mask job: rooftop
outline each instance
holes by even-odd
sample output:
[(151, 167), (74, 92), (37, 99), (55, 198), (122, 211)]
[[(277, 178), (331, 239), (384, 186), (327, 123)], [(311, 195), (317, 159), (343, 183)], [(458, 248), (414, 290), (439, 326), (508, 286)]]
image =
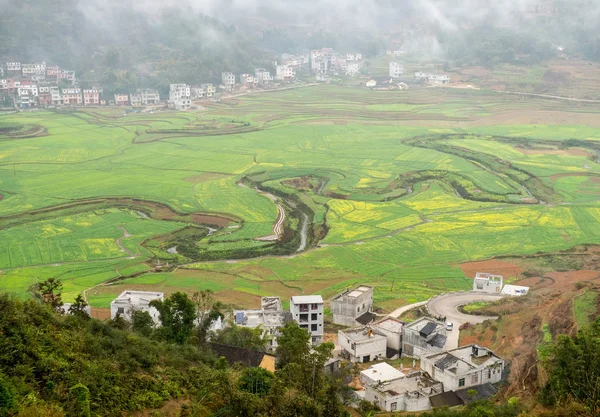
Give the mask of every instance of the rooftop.
[(282, 306), (280, 298), (281, 297), (275, 296), (271, 297), (262, 297), (261, 302), (261, 306), (262, 310), (267, 311), (280, 311), (282, 310)]
[(529, 291), (529, 287), (520, 286), (514, 285), (505, 285), (502, 290), (501, 292), (502, 294), (515, 295), (524, 295), (528, 293)]
[(365, 341), (370, 340), (382, 339), (387, 340), (387, 338), (376, 333), (368, 327), (362, 327), (358, 328), (345, 330), (340, 331), (345, 337), (356, 343)]
[(394, 332), (401, 332), (404, 325), (405, 324), (401, 321), (397, 319), (390, 317), (388, 317), (373, 324), (373, 326), (386, 330)]
[(291, 300), (293, 304), (314, 304), (323, 303), (323, 299), (322, 296), (318, 295), (311, 295), (309, 296), (293, 296), (292, 295)]
[(360, 286), (352, 290), (348, 289), (339, 294), (332, 298), (332, 301), (343, 297), (356, 298), (360, 297), (361, 296), (367, 292), (372, 291), (372, 287), (363, 285)]
[(428, 396), (437, 394), (443, 392), (442, 384), (431, 379), (421, 374), (421, 372), (418, 372), (412, 375), (408, 375), (404, 378), (398, 379), (388, 382), (376, 386), (377, 391), (393, 396), (400, 395), (404, 393), (407, 394)]
[(149, 304), (153, 300), (163, 300), (165, 295), (161, 292), (135, 291), (136, 290), (126, 290), (121, 293), (112, 303), (117, 304), (126, 304), (145, 305)]
[(450, 351), (428, 356), (427, 358), (434, 361), (436, 367), (442, 370), (449, 370), (455, 373), (459, 373), (480, 367), (487, 367), (495, 364), (502, 359), (488, 349), (475, 345), (467, 345)]
[(477, 272), (475, 278), (476, 279), (486, 280), (496, 282), (502, 282), (503, 278), (502, 276), (498, 275), (494, 275), (487, 273), (485, 273)]
[(390, 365), (386, 363), (381, 363), (370, 366), (372, 367), (365, 370), (361, 371), (361, 375), (363, 375), (372, 380), (379, 382), (390, 381), (401, 378), (406, 377), (403, 373)]
[(441, 328), (445, 328), (445, 324), (441, 322), (435, 320), (428, 317), (422, 317), (410, 323), (405, 324), (403, 328), (419, 331), (431, 323), (435, 325), (437, 329)]

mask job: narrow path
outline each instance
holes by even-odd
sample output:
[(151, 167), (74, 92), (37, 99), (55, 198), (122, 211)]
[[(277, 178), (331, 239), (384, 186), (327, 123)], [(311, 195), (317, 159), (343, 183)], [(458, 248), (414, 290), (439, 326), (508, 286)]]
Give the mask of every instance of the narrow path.
[(308, 222), (308, 216), (306, 213), (302, 212), (302, 225), (300, 231), (300, 236), (301, 240), (298, 250), (297, 248), (297, 252), (300, 252), (304, 251), (307, 245)]
[(320, 85), (319, 83), (307, 83), (309, 84), (304, 84), (291, 86), (272, 89), (260, 90), (250, 91), (242, 93), (235, 94), (227, 96), (221, 96), (221, 100), (225, 100), (244, 96), (249, 95), (265, 93), (273, 92), (278, 91), (282, 91), (296, 89)]
[(121, 240), (132, 236), (132, 235), (128, 233), (126, 229), (122, 226), (118, 226), (119, 229), (123, 231), (123, 236), (121, 237), (116, 239), (115, 242), (119, 247), (122, 252), (126, 252), (131, 258), (134, 258), (138, 255), (136, 255), (124, 246), (122, 245)]
[(388, 317), (397, 318), (407, 311), (411, 310), (415, 308), (423, 306), (427, 304), (429, 300), (421, 302), (420, 302), (400, 307), (388, 314)]
[(572, 98), (568, 97), (544, 94), (540, 94), (521, 92), (510, 91), (496, 90), (491, 90), (498, 93), (513, 95), (519, 95), (526, 96), (543, 98), (561, 100), (574, 102), (595, 103), (600, 103), (600, 100)]

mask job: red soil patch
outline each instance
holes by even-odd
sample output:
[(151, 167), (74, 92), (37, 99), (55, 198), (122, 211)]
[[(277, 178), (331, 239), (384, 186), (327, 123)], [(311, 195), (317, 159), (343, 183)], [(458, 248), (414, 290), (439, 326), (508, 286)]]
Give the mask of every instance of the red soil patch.
[(558, 149), (528, 149), (517, 147), (513, 147), (515, 149), (523, 154), (530, 155), (550, 155), (573, 156), (579, 156), (588, 157), (592, 155), (586, 150), (580, 148)]
[(189, 216), (193, 221), (197, 223), (204, 224), (216, 225), (220, 227), (225, 227), (232, 221), (223, 217), (204, 215), (197, 214), (193, 214)]
[(100, 320), (106, 320), (110, 318), (111, 314), (110, 309), (100, 308), (91, 307), (91, 317)]
[(588, 270), (574, 270), (576, 271), (558, 272), (551, 272), (546, 274), (546, 276), (552, 278), (555, 282), (553, 286), (555, 289), (559, 289), (570, 286), (578, 282), (582, 281), (595, 280), (600, 278), (600, 274), (598, 271)]
[(474, 278), (477, 272), (484, 272), (501, 275), (506, 278), (514, 277), (521, 278), (524, 271), (524, 269), (515, 264), (504, 261), (496, 260), (486, 260), (488, 261), (469, 262), (461, 264), (460, 267), (464, 274), (469, 278)]

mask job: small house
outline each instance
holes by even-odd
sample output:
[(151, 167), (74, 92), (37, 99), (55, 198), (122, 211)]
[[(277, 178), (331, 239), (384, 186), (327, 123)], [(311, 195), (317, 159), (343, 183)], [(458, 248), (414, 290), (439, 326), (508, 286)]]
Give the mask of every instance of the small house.
[(338, 331), (338, 343), (342, 350), (342, 356), (346, 356), (351, 362), (360, 362), (364, 363), (386, 358), (387, 346), (387, 337), (379, 334), (367, 326), (358, 328)]
[(503, 277), (499, 275), (494, 275), (486, 273), (477, 272), (473, 284), (473, 291), (480, 292), (495, 294), (499, 294), (501, 292), (503, 284)]
[(372, 309), (373, 303), (373, 287), (362, 285), (352, 290), (348, 289), (333, 297), (330, 302), (330, 309), (333, 315), (333, 323), (347, 326), (368, 325), (373, 319)]
[(111, 319), (115, 319), (118, 315), (127, 320), (131, 320), (131, 315), (136, 311), (144, 311), (148, 312), (156, 325), (159, 325), (159, 312), (155, 308), (150, 306), (150, 302), (154, 300), (164, 301), (164, 294), (160, 292), (137, 291), (133, 290), (125, 290), (116, 299), (111, 302)]
[(402, 356), (415, 357), (441, 352), (444, 350), (447, 340), (445, 323), (427, 317), (423, 317), (411, 323), (405, 324), (402, 329)]
[(422, 411), (431, 409), (430, 397), (439, 394), (443, 392), (443, 387), (441, 383), (434, 380), (421, 372), (416, 372), (394, 380), (375, 384), (368, 384), (365, 388), (365, 400), (371, 402), (382, 410), (389, 412), (403, 411), (412, 412)]
[(384, 362), (376, 364), (372, 365), (367, 369), (362, 371), (361, 370), (359, 379), (363, 385), (374, 384), (378, 384), (383, 383), (401, 378), (405, 376), (403, 372)]

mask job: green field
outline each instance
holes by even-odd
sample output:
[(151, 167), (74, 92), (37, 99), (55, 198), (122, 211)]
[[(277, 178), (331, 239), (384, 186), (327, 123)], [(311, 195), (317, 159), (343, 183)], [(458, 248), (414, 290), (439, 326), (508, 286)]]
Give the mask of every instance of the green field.
[[(85, 109), (69, 112), (36, 112), (0, 116), (0, 125), (20, 134), (0, 138), (0, 289), (26, 298), (31, 285), (50, 276), (63, 279), (68, 300), (84, 290), (93, 306), (104, 307), (124, 288), (154, 289), (167, 291), (213, 289), (222, 300), (240, 306), (256, 306), (260, 295), (289, 295), (318, 292), (327, 298), (352, 284), (374, 284), (376, 304), (389, 309), (446, 291), (471, 288), (458, 264), (503, 255), (520, 255), (563, 250), (582, 244), (600, 244), (600, 166), (597, 162), (600, 132), (596, 119), (600, 106), (449, 89), (424, 89), (405, 92), (380, 92), (332, 86), (321, 86), (237, 97), (194, 112), (124, 113), (116, 109)], [(277, 203), (285, 207), (284, 233), (277, 242), (256, 239), (272, 235), (278, 216)], [(297, 254), (305, 214), (308, 220), (306, 248)], [(131, 277), (108, 285), (99, 285), (119, 277)], [(273, 194), (276, 202), (254, 187)], [(163, 271), (153, 271), (159, 259)]]

